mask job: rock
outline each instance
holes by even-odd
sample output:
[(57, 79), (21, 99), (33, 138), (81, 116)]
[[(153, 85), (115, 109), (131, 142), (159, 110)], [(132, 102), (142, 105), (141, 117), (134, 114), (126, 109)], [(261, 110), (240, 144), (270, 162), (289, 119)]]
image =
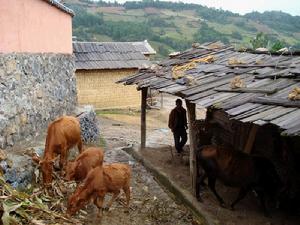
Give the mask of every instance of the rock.
[(8, 146), (13, 146), (14, 144), (13, 138), (12, 135), (8, 135), (10, 136), (7, 136), (6, 142)]
[(76, 113), (79, 117), (79, 119), (81, 130), (81, 135), (82, 139), (85, 144), (93, 143), (97, 143), (99, 141), (100, 135), (99, 126), (99, 122), (96, 116), (96, 114), (93, 107), (91, 106), (86, 106), (82, 108), (78, 108)]
[(148, 186), (144, 186), (143, 189), (147, 194), (149, 191), (149, 190)]
[(20, 121), (22, 125), (24, 125), (28, 122), (27, 115), (23, 113), (23, 114), (20, 115)]
[(9, 74), (13, 73), (16, 69), (17, 63), (15, 59), (9, 59), (6, 63), (6, 70), (7, 74)]
[(8, 157), (7, 156), (3, 149), (0, 149), (0, 161), (4, 160)]
[(6, 160), (0, 162), (0, 166), (1, 168), (4, 172), (4, 176), (5, 180), (9, 183), (15, 188), (21, 189), (25, 189), (32, 182), (34, 171), (34, 167), (31, 158), (27, 156), (11, 154), (8, 154)]
[(43, 97), (44, 95), (42, 89), (41, 91), (40, 89), (36, 91), (36, 95), (38, 99), (44, 98)]

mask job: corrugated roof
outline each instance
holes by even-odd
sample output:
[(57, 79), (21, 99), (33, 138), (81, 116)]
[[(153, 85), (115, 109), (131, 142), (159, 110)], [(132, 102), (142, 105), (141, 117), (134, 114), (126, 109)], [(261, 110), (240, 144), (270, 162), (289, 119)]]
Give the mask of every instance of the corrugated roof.
[[(217, 108), (222, 109), (227, 113), (230, 119), (262, 125), (269, 123), (276, 125), (282, 129), (284, 135), (300, 135), (300, 100), (293, 101), (288, 99), (288, 94), (296, 87), (300, 87), (300, 56), (289, 54), (282, 55), (260, 54), (245, 52), (237, 52), (230, 46), (226, 46), (220, 43), (208, 43), (196, 48), (190, 49), (160, 63), (156, 69), (141, 70), (138, 74), (119, 81), (127, 85), (135, 84), (141, 87), (149, 87), (164, 92), (180, 96), (200, 106)], [(190, 77), (191, 85), (187, 85), (188, 78), (173, 79), (172, 74), (172, 69), (179, 65), (187, 65), (193, 61), (196, 63), (189, 69), (181, 72), (186, 76)], [(238, 74), (246, 86), (245, 88), (231, 89), (230, 83)], [(213, 56), (214, 62), (198, 62), (208, 56)]]
[(42, 0), (45, 1), (51, 5), (66, 13), (71, 14), (69, 15), (74, 16), (74, 11), (64, 5), (63, 4), (56, 0)]
[(73, 51), (75, 55), (76, 69), (82, 69), (86, 70), (97, 69), (111, 69), (134, 68), (145, 68), (149, 67), (150, 63), (141, 51), (142, 50), (137, 48), (130, 42), (73, 42)]

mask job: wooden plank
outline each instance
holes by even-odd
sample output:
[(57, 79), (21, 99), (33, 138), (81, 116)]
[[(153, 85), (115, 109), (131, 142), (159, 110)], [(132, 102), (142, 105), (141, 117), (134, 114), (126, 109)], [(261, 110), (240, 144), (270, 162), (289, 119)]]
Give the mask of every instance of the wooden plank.
[(178, 85), (173, 85), (168, 87), (162, 88), (161, 91), (171, 94), (175, 94), (181, 91), (186, 89), (186, 86), (184, 85), (180, 85), (176, 84)]
[(293, 136), (300, 136), (300, 124), (298, 124), (290, 128), (283, 132), (282, 131), (282, 135)]
[(262, 126), (268, 123), (267, 121), (261, 120), (257, 120), (253, 122), (253, 123), (257, 125)]
[(290, 84), (287, 84), (287, 86), (283, 87), (280, 91), (272, 96), (273, 97), (283, 98), (287, 98), (289, 93), (296, 87), (299, 87), (300, 85), (300, 83), (296, 83), (293, 79)]
[(300, 108), (300, 101), (291, 101), (286, 99), (280, 98), (274, 98), (262, 97), (258, 97), (251, 100), (252, 103), (257, 103), (267, 105), (271, 105), (282, 106), (287, 107)]
[(269, 122), (278, 126), (284, 122), (290, 119), (290, 118), (294, 118), (295, 114), (297, 116), (299, 116), (299, 111), (298, 109), (296, 110), (286, 114), (271, 121)]
[(246, 103), (250, 101), (253, 98), (261, 95), (263, 94), (247, 93), (243, 93), (232, 99), (227, 100), (229, 101), (222, 102), (222, 108), (226, 110), (233, 108)]
[(259, 126), (254, 124), (251, 127), (251, 128), (247, 141), (245, 146), (245, 150), (244, 151), (249, 154), (251, 153), (253, 146), (256, 136), (257, 132)]
[(299, 109), (295, 111), (294, 110), (293, 114), (292, 114), (286, 119), (276, 124), (279, 126), (285, 129), (288, 129), (293, 126), (300, 123), (300, 111)]
[(217, 93), (213, 90), (209, 90), (204, 92), (203, 92), (193, 95), (190, 96), (185, 99), (192, 101), (193, 101), (206, 97), (215, 93)]
[(235, 116), (239, 114), (243, 113), (259, 106), (259, 104), (249, 103), (244, 104), (239, 106), (226, 111), (230, 116)]
[(259, 93), (272, 94), (278, 91), (277, 88), (272, 89), (258, 88), (238, 88), (234, 89), (228, 88), (215, 88), (213, 89), (219, 92), (229, 92), (246, 93)]
[(196, 152), (197, 144), (195, 128), (193, 125), (195, 123), (196, 119), (196, 109), (195, 104), (191, 103), (190, 101), (186, 100), (186, 103), (188, 115), (189, 130), (190, 148), (190, 159), (189, 157), (190, 163), (190, 171), (191, 181), (193, 189), (193, 193), (195, 196), (196, 192), (196, 185), (197, 175), (196, 156)]
[(171, 79), (167, 79), (163, 81), (162, 81), (159, 83), (153, 85), (153, 88), (157, 89), (168, 86), (174, 84), (174, 81), (170, 80)]
[(293, 111), (298, 110), (295, 108), (287, 108), (279, 106), (278, 107), (277, 106), (278, 110), (274, 112), (273, 113), (268, 115), (263, 118), (264, 121), (269, 121), (273, 120)]
[(243, 119), (259, 113), (264, 111), (273, 106), (270, 106), (261, 105), (244, 113), (240, 114), (237, 116), (233, 117), (234, 119), (241, 120)]
[(228, 75), (230, 76), (226, 76), (226, 78), (220, 78), (216, 81), (212, 82), (208, 84), (203, 84), (196, 86), (196, 87), (189, 90), (184, 90), (186, 91), (182, 92), (184, 95), (188, 96), (205, 91), (222, 85), (230, 82), (234, 75)]
[(144, 149), (146, 146), (146, 106), (147, 94), (148, 88), (143, 88), (141, 91), (141, 123), (141, 149)]
[(258, 64), (252, 65), (242, 64), (226, 65), (229, 67), (234, 67), (245, 68), (245, 67), (249, 68), (254, 67), (254, 68), (258, 67), (256, 68), (269, 67), (273, 67), (285, 69), (286, 68), (291, 64), (289, 63), (282, 63), (278, 64)]
[(245, 122), (252, 122), (258, 120), (262, 120), (264, 116), (270, 115), (271, 114), (275, 111), (276, 111), (277, 106), (276, 108), (276, 106), (272, 106), (272, 107), (268, 109), (256, 114), (245, 118), (240, 121)]
[(233, 94), (229, 93), (216, 93), (218, 94), (208, 96), (208, 97), (200, 99), (196, 101), (193, 101), (199, 105), (204, 106), (202, 107), (207, 107), (218, 103), (229, 98), (231, 98), (238, 94), (237, 93)]

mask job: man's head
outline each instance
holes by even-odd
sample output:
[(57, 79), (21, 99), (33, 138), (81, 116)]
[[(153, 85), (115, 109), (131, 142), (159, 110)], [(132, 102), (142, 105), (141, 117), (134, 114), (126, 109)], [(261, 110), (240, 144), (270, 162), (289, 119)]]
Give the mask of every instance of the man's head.
[(181, 107), (182, 105), (182, 100), (180, 99), (176, 99), (176, 105), (177, 107)]

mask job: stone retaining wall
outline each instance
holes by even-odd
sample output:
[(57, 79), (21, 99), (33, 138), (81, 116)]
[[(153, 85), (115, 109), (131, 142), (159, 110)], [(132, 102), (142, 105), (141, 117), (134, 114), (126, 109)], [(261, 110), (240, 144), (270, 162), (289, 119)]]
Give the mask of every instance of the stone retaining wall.
[(13, 146), (19, 141), (29, 141), (38, 135), (47, 128), (48, 123), (55, 118), (64, 114), (70, 114), (74, 111), (77, 101), (74, 58), (70, 55), (58, 54), (23, 54), (13, 53), (11, 54), (0, 54), (0, 148), (4, 148)]

